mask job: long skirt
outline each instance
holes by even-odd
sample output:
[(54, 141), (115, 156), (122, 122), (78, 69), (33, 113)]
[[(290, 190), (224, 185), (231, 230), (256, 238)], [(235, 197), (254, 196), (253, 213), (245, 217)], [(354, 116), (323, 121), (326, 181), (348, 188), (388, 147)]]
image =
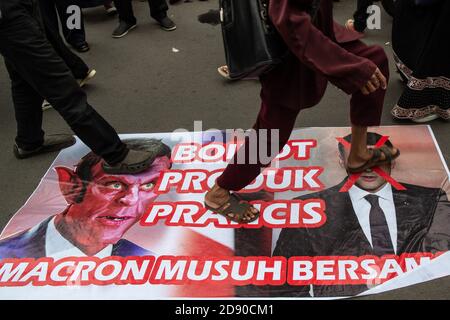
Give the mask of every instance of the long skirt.
[(442, 0), (431, 6), (422, 7), (414, 5), (414, 1), (408, 0), (397, 0), (396, 15), (394, 19), (392, 40), (396, 64), (403, 78), (407, 81), (407, 85), (396, 106), (392, 109), (392, 114), (395, 118), (402, 119), (420, 120), (434, 115), (446, 120), (450, 120), (450, 1)]

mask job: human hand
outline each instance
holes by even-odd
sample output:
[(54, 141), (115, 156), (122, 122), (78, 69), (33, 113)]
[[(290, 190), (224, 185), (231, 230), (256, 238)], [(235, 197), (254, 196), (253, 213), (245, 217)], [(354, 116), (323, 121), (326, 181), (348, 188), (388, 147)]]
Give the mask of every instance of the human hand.
[(377, 68), (372, 76), (369, 80), (366, 85), (365, 85), (361, 88), (361, 92), (365, 95), (369, 95), (369, 94), (374, 92), (380, 88), (380, 87), (384, 90), (388, 89), (387, 88), (387, 81), (385, 77), (378, 68)]

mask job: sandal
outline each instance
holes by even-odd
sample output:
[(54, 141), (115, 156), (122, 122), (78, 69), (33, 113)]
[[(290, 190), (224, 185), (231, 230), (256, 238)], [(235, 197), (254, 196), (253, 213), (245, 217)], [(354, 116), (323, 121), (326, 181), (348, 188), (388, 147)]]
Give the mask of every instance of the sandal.
[(248, 202), (239, 198), (236, 194), (232, 193), (227, 201), (218, 208), (214, 208), (204, 203), (205, 208), (213, 212), (214, 213), (219, 214), (223, 216), (232, 221), (239, 223), (249, 223), (255, 221), (259, 216), (259, 211), (255, 216), (255, 217), (248, 220), (245, 219), (245, 213), (248, 212), (249, 208), (252, 208), (252, 205)]
[[(399, 157), (400, 151), (398, 148), (396, 154), (392, 154), (391, 149), (386, 146), (381, 146), (383, 147), (373, 149), (372, 157), (368, 160), (362, 165), (356, 168), (352, 168), (347, 165), (347, 171), (352, 174), (359, 173), (363, 172), (368, 169), (386, 164), (386, 163), (390, 163), (394, 160)], [(382, 154), (386, 157), (382, 160)]]

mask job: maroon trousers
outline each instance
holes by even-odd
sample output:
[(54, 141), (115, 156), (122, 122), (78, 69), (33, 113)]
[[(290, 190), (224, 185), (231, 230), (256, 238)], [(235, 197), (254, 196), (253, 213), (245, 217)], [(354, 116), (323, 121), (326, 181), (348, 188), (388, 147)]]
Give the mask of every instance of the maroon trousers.
[[(232, 191), (237, 191), (242, 189), (249, 184), (261, 173), (261, 169), (270, 164), (259, 161), (257, 163), (251, 164), (249, 160), (250, 147), (247, 139), (246, 143), (240, 148), (221, 176), (217, 180), (217, 184), (222, 188)], [(294, 127), (297, 115), (301, 110), (300, 106), (283, 107), (272, 103), (269, 104), (262, 100), (261, 108), (254, 127), (257, 133), (259, 129), (279, 129), (279, 150), (271, 154), (278, 154), (287, 142), (291, 134)], [(364, 126), (378, 126), (380, 123), (384, 101), (386, 91), (380, 88), (375, 92), (368, 95), (364, 95), (359, 91), (352, 95), (350, 103), (350, 120), (353, 125)], [(375, 46), (368, 46), (360, 41), (355, 41), (341, 44), (340, 45), (348, 51), (358, 56), (367, 58), (376, 64), (385, 77), (389, 80), (389, 65), (388, 60), (384, 51), (381, 47)], [(270, 150), (271, 143), (270, 138), (270, 132), (267, 133), (267, 146)], [(237, 159), (246, 159), (245, 163), (238, 164)], [(265, 90), (270, 90), (270, 88), (265, 88)], [(258, 140), (257, 145), (260, 145)]]

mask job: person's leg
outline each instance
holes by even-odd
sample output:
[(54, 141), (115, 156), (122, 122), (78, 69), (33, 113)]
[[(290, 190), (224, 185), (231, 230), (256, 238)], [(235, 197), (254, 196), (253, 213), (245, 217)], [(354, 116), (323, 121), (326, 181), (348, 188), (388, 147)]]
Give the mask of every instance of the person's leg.
[(115, 6), (116, 6), (119, 18), (119, 24), (114, 30), (112, 34), (112, 38), (121, 38), (126, 35), (127, 35), (129, 31), (133, 30), (136, 26), (137, 21), (134, 15), (131, 0), (114, 0)]
[(354, 20), (353, 25), (355, 30), (359, 32), (363, 32), (367, 27), (367, 20), (369, 16), (367, 12), (368, 7), (372, 5), (374, 1), (372, 0), (358, 0), (357, 3), (357, 10), (355, 11), (353, 16)]
[(86, 41), (86, 37), (84, 25), (84, 20), (82, 11), (79, 12), (81, 13), (80, 20), (80, 28), (70, 29), (67, 23), (68, 19), (73, 19), (72, 15), (74, 15), (72, 11), (67, 12), (68, 8), (73, 5), (76, 5), (76, 1), (72, 0), (54, 0), (60, 19), (63, 34), (67, 42), (72, 46), (79, 52), (85, 52), (89, 50), (89, 47)]
[(12, 97), (15, 111), (15, 116), (17, 124), (17, 134), (15, 140), (18, 147), (25, 150), (32, 150), (41, 146), (44, 140), (44, 132), (42, 129), (42, 105), (43, 99), (16, 71), (14, 67), (5, 60), (5, 63), (11, 82)]
[[(385, 95), (387, 90), (380, 88), (366, 96), (360, 91), (353, 94), (350, 101), (350, 118), (352, 126), (352, 145), (348, 161), (349, 167), (354, 168), (358, 167), (373, 157), (373, 153), (367, 148), (367, 127), (380, 125)], [(379, 46), (368, 46), (360, 41), (356, 41), (340, 45), (353, 54), (369, 59), (375, 63), (388, 82), (389, 79), (389, 62), (384, 50)], [(396, 154), (396, 148), (392, 152)], [(381, 155), (382, 159), (386, 155)]]
[(132, 1), (130, 0), (114, 0), (114, 4), (117, 9), (119, 20), (127, 23), (131, 25), (135, 25), (137, 21), (135, 17), (133, 12)]
[(148, 2), (150, 9), (150, 14), (152, 18), (156, 20), (162, 29), (166, 31), (172, 31), (176, 29), (176, 24), (167, 16), (168, 6), (166, 0), (148, 0)]
[[(292, 132), (298, 112), (299, 111), (292, 110), (278, 106), (270, 106), (262, 103), (256, 122), (253, 128), (258, 133), (259, 129), (264, 129), (268, 130), (266, 143), (261, 143), (261, 139), (260, 135), (255, 135), (258, 139), (256, 143), (258, 152), (261, 144), (265, 145), (268, 151), (272, 151), (272, 154), (277, 155), (287, 142)], [(250, 160), (256, 156), (251, 154), (251, 148), (247, 138), (245, 144), (241, 147), (223, 173), (217, 180), (217, 184), (223, 188), (230, 191), (239, 191), (249, 184), (261, 173), (261, 169), (271, 163), (261, 163), (259, 158), (257, 163), (252, 164)], [(279, 139), (278, 150), (270, 150), (272, 144), (270, 130), (279, 130)], [(237, 163), (243, 159), (245, 159), (245, 163)]]
[(46, 34), (48, 30), (50, 30), (58, 35), (59, 33), (59, 20), (58, 15), (55, 4), (55, 0), (39, 0), (38, 2), (42, 20), (46, 28)]
[[(230, 191), (239, 191), (252, 182), (270, 162), (266, 163), (262, 163), (258, 158), (256, 163), (250, 160), (258, 156), (251, 152), (260, 154), (259, 146), (265, 145), (268, 152), (275, 157), (287, 142), (292, 132), (299, 110), (288, 109), (277, 105), (268, 105), (263, 102), (256, 122), (254, 128), (258, 134), (260, 129), (267, 129), (267, 135), (263, 135), (266, 143), (261, 142), (261, 136), (257, 134), (257, 141), (253, 141), (249, 143), (249, 139), (247, 137), (245, 144), (239, 149), (222, 174), (217, 180), (215, 186), (205, 195), (205, 203), (212, 208), (218, 208), (230, 198)], [(279, 130), (279, 144), (272, 146), (271, 135), (271, 130)], [(247, 212), (247, 217), (252, 218), (259, 212), (253, 208), (251, 212)], [(256, 144), (257, 149), (251, 147), (252, 142)], [(271, 150), (274, 146), (277, 150)]]
[(167, 16), (168, 6), (166, 0), (148, 0), (149, 7), (150, 9), (150, 13), (151, 17), (157, 20)]
[[(120, 140), (116, 132), (86, 101), (86, 95), (80, 88), (67, 66), (56, 53), (45, 37), (37, 21), (24, 9), (22, 14), (7, 21), (3, 21), (0, 27), (0, 52), (11, 67), (29, 84), (39, 96), (49, 101), (55, 109), (59, 112), (79, 138), (98, 155), (102, 157), (109, 163), (113, 164), (121, 161), (127, 156), (128, 150)], [(33, 104), (33, 110), (37, 113)]]
[[(57, 14), (55, 5), (54, 0), (39, 0), (41, 16), (44, 24), (46, 36), (50, 43), (57, 53), (64, 61), (67, 65), (76, 79), (84, 79), (88, 74), (89, 68), (83, 60), (79, 57), (71, 50), (67, 47), (59, 33), (57, 18)], [(56, 21), (56, 27), (55, 24), (55, 19)]]
[(362, 165), (372, 157), (372, 156), (367, 147), (367, 126), (361, 126), (352, 124), (351, 129), (352, 138), (351, 139), (351, 146), (348, 159), (348, 165), (352, 168), (356, 168)]
[(85, 79), (88, 74), (90, 69), (84, 61), (71, 50), (67, 47), (60, 36), (58, 35), (47, 34), (47, 38), (52, 46), (56, 52), (63, 60), (67, 65), (76, 79)]
[[(353, 94), (350, 102), (350, 107), (351, 123), (353, 124), (367, 126), (378, 126), (380, 123), (386, 90), (380, 89), (368, 95), (365, 95), (360, 91)], [(341, 44), (345, 49), (354, 54), (368, 59), (375, 63), (388, 82), (389, 80), (389, 61), (383, 48), (379, 46), (368, 46), (360, 41), (354, 41), (349, 43)]]

